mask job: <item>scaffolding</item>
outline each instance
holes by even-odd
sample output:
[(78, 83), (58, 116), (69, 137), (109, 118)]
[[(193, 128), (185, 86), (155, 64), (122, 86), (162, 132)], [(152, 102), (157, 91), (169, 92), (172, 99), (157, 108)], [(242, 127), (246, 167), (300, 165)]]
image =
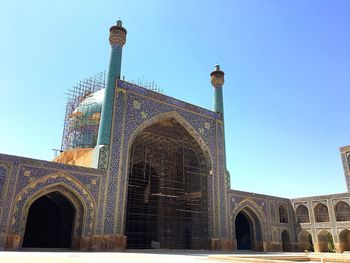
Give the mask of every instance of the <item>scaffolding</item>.
[(135, 140), (132, 147), (129, 166), (129, 182), (128, 186), (126, 231), (128, 248), (158, 248), (181, 249), (200, 249), (208, 247), (208, 216), (207, 187), (210, 168), (204, 155), (199, 145), (192, 137), (179, 123), (172, 119), (164, 120), (145, 129)]
[(76, 148), (91, 148), (96, 145), (101, 109), (97, 106), (95, 101), (89, 100), (92, 95), (98, 91), (104, 89), (106, 85), (106, 72), (100, 72), (93, 76), (85, 79), (81, 81), (66, 93), (67, 97), (67, 101), (64, 122), (63, 134), (61, 144), (61, 151), (64, 151)]
[[(126, 80), (127, 81), (138, 86), (145, 88), (154, 92), (164, 94), (163, 90), (160, 87), (154, 80), (152, 81), (150, 81), (146, 79), (142, 76), (143, 77), (140, 77), (136, 80)], [(125, 77), (124, 75), (123, 80), (125, 80)]]

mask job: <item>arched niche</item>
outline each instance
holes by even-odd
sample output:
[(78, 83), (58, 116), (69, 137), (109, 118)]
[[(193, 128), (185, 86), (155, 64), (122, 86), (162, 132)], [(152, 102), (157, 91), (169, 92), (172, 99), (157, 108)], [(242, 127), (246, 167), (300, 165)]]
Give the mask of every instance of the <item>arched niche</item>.
[(310, 221), (308, 208), (305, 206), (301, 204), (302, 205), (299, 205), (296, 209), (296, 216), (299, 224), (300, 223), (309, 223)]
[(349, 204), (343, 201), (339, 201), (334, 207), (335, 214), (336, 220), (337, 221), (350, 221), (350, 208)]
[(315, 222), (329, 222), (329, 214), (327, 206), (322, 203), (318, 203), (314, 208)]
[(284, 205), (280, 205), (278, 210), (279, 212), (279, 219), (280, 223), (288, 223), (288, 216), (286, 207)]

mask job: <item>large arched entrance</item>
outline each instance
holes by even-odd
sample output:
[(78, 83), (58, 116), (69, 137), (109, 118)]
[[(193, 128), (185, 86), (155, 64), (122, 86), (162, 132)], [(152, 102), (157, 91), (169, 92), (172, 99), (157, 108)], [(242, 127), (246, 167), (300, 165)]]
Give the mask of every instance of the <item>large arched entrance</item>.
[(237, 249), (240, 250), (252, 250), (252, 242), (254, 239), (254, 234), (251, 220), (245, 213), (241, 211), (236, 217), (235, 222), (236, 235), (237, 245)]
[(207, 178), (210, 172), (210, 164), (201, 147), (185, 128), (173, 118), (167, 118), (147, 127), (135, 137), (130, 151), (126, 225), (127, 248), (149, 248), (153, 247), (183, 249), (196, 249), (208, 247), (208, 229)]
[(244, 205), (242, 209), (238, 209), (237, 215), (232, 217), (232, 224), (234, 227), (234, 231), (236, 239), (237, 249), (242, 250), (247, 250), (262, 251), (264, 250), (263, 246), (263, 242), (261, 225), (261, 221), (257, 215), (256, 210), (248, 204), (247, 206)]
[(55, 191), (42, 196), (33, 202), (29, 209), (28, 215), (22, 247), (45, 248), (71, 248), (73, 223), (75, 214), (75, 210), (71, 203), (59, 192)]

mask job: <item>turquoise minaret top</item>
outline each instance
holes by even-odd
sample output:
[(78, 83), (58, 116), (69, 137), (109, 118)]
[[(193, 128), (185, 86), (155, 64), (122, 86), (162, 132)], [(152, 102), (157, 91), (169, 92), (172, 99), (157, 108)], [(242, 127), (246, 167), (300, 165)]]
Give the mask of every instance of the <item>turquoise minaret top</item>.
[(222, 87), (224, 83), (224, 72), (220, 70), (220, 66), (219, 65), (215, 65), (215, 70), (210, 74), (211, 76), (211, 84), (213, 85), (214, 89), (214, 111), (220, 113), (222, 116), (222, 120), (224, 111), (223, 106), (223, 98)]
[(111, 53), (107, 81), (106, 89), (103, 103), (102, 108), (101, 117), (97, 141), (97, 145), (109, 145), (110, 141), (112, 118), (114, 97), (115, 91), (116, 80), (120, 79), (121, 73), (122, 49), (126, 41), (126, 37), (127, 31), (122, 25), (122, 21), (118, 20), (116, 25), (115, 25), (110, 28), (110, 33), (109, 40), (111, 47)]
[(214, 88), (214, 111), (221, 114), (222, 118), (223, 126), (223, 136), (224, 144), (223, 142), (224, 147), (223, 152), (224, 150), (224, 162), (226, 177), (227, 183), (227, 187), (230, 188), (230, 175), (226, 167), (226, 159), (225, 140), (224, 121), (224, 117), (223, 96), (223, 90), (222, 90), (224, 82), (224, 72), (220, 70), (220, 66), (219, 65), (215, 65), (215, 70), (210, 74), (211, 78), (211, 83)]

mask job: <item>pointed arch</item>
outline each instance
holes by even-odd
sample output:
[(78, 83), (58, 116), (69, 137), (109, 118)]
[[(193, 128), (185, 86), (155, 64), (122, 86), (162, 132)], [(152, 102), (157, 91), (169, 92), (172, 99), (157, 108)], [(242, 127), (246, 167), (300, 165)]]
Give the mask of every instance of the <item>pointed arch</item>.
[(288, 218), (287, 207), (286, 209), (285, 205), (281, 204), (279, 206), (278, 212), (279, 210), (279, 222), (282, 223), (288, 223)]
[(315, 222), (329, 222), (329, 215), (328, 208), (325, 204), (321, 203), (318, 203), (314, 208)]
[(301, 204), (296, 208), (296, 216), (299, 224), (300, 223), (309, 223), (310, 221), (308, 208), (305, 205)]
[(343, 229), (339, 234), (339, 238), (340, 248), (341, 252), (348, 251), (350, 251), (350, 230), (348, 229)]
[(350, 208), (349, 204), (343, 201), (340, 201), (336, 203), (334, 207), (335, 217), (336, 215), (336, 221), (350, 221)]
[[(209, 229), (208, 224), (208, 183), (211, 176), (212, 162), (210, 150), (203, 138), (179, 113), (173, 111), (160, 114), (147, 120), (136, 128), (128, 140), (126, 167), (124, 174), (127, 182), (125, 224), (125, 233), (127, 237), (127, 248), (150, 248), (153, 241), (159, 242), (162, 248), (198, 248), (207, 246), (208, 234)], [(142, 228), (146, 231), (138, 231)], [(179, 221), (174, 221), (176, 217)]]
[(78, 220), (77, 212), (80, 212), (79, 205), (74, 204), (71, 198), (69, 198), (56, 188), (55, 190), (39, 197), (30, 205), (26, 222), (25, 231), (23, 237), (22, 247), (59, 248), (71, 248), (73, 244), (73, 239), (78, 237), (75, 232), (74, 234), (73, 228), (80, 229), (77, 225), (81, 226), (81, 222)]
[(298, 234), (299, 244), (300, 242), (301, 251), (305, 251), (306, 250), (312, 252), (314, 251), (313, 240), (312, 241), (312, 236), (310, 232), (304, 229)]
[(319, 252), (334, 252), (335, 248), (334, 247), (334, 243), (332, 234), (328, 231), (324, 229), (320, 230), (317, 237), (318, 241), (318, 248)]
[(264, 211), (262, 210), (256, 202), (248, 198), (247, 198), (243, 200), (238, 204), (235, 207), (232, 211), (232, 216), (236, 216), (240, 210), (241, 210), (246, 207), (250, 208), (251, 210), (255, 212), (261, 222), (265, 224), (266, 220)]
[(253, 200), (249, 199), (244, 199), (233, 209), (231, 218), (234, 236), (238, 244), (237, 236), (237, 232), (236, 227), (238, 216), (244, 215), (249, 223), (249, 228), (251, 244), (251, 250), (261, 251), (265, 250), (263, 244), (266, 239), (265, 234), (266, 223), (265, 214), (262, 210)]
[(73, 238), (79, 238), (83, 236), (88, 236), (92, 234), (95, 214), (95, 203), (93, 198), (86, 187), (80, 182), (68, 174), (59, 172), (42, 177), (29, 184), (18, 193), (14, 201), (14, 206), (12, 214), (10, 229), (12, 234), (18, 234), (23, 237), (29, 209), (34, 202), (41, 197), (52, 192), (57, 192), (63, 195), (73, 206), (76, 212), (74, 224)]
[(206, 157), (208, 165), (209, 163), (212, 168), (212, 166), (213, 160), (211, 151), (210, 150), (207, 144), (203, 138), (190, 123), (181, 115), (177, 112), (175, 111), (169, 111), (171, 112), (167, 112), (159, 114), (149, 119), (148, 119), (136, 128), (130, 137), (129, 141), (128, 142), (128, 157), (133, 143), (136, 137), (146, 128), (163, 120), (169, 119), (173, 119), (175, 120), (184, 127), (187, 131), (199, 145), (201, 148)]

